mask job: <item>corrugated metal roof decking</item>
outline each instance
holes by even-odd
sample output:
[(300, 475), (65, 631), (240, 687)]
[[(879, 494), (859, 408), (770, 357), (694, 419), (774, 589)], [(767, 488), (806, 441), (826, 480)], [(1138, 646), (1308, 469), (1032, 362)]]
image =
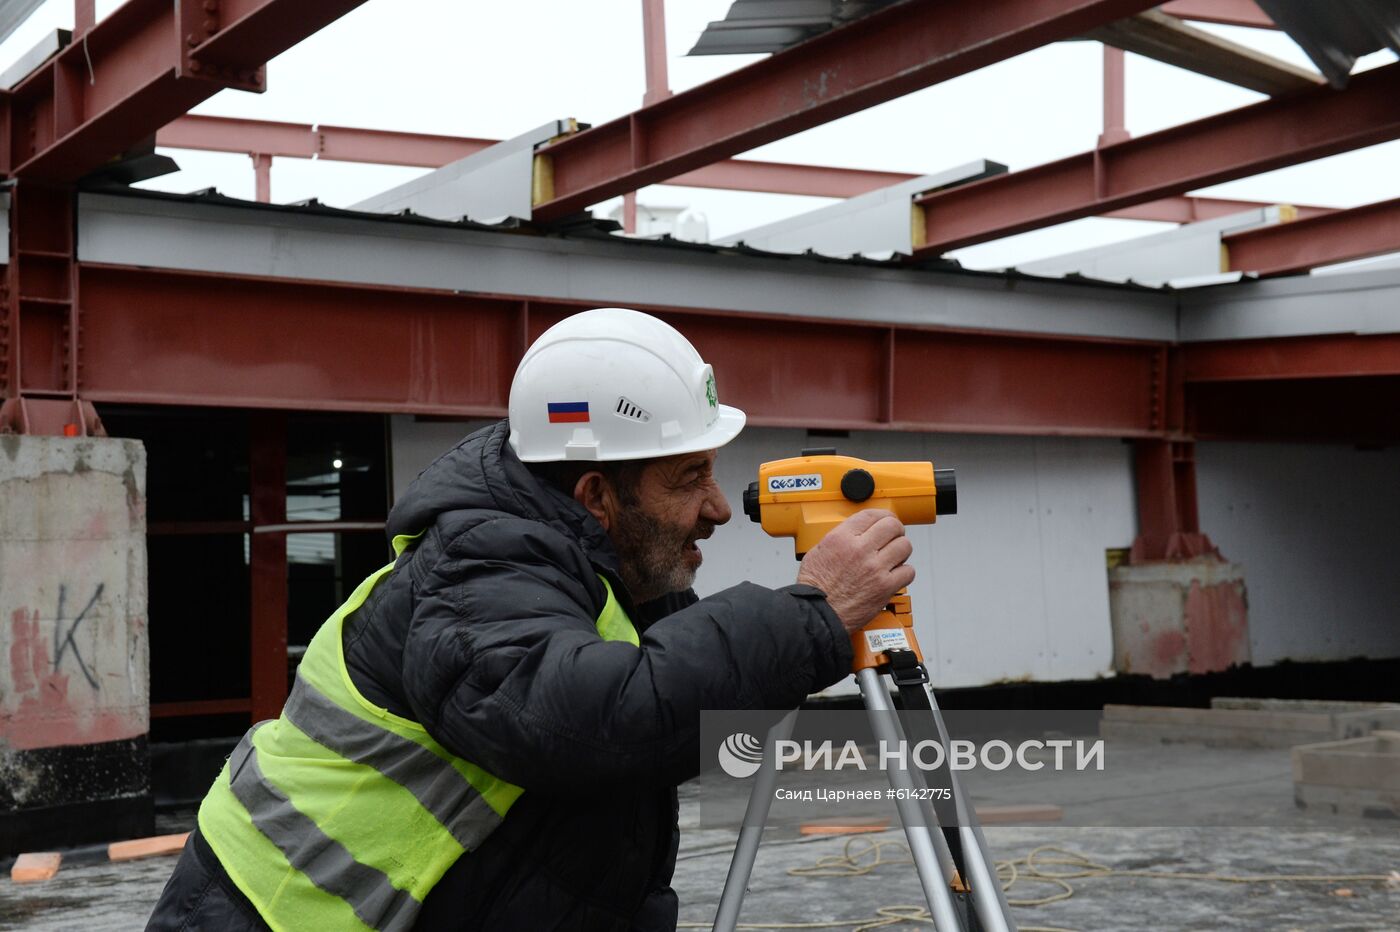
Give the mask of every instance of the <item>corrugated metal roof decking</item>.
[(121, 187), (93, 189), (92, 194), (191, 204), (231, 207), (284, 214), (357, 219), (438, 228), (461, 229), (517, 235), (633, 244), (641, 248), (650, 247), (719, 255), (729, 255), (788, 260), (808, 260), (823, 264), (956, 273), (970, 277), (1015, 280), (1062, 281), (1154, 292), (1172, 291), (1171, 286), (1157, 282), (1143, 283), (1128, 279), (1100, 279), (1080, 274), (1044, 275), (1021, 271), (1013, 267), (997, 270), (968, 269), (955, 259), (942, 258), (919, 260), (897, 253), (835, 255), (814, 250), (788, 251), (762, 249), (743, 243), (702, 243), (678, 239), (670, 235), (650, 236), (620, 235), (622, 228), (619, 222), (583, 215), (545, 227), (514, 217), (487, 224), (464, 217), (453, 221), (424, 216), (408, 210), (391, 213), (373, 212), (330, 206), (315, 198), (283, 204), (257, 202), (228, 196), (211, 187), (183, 194)]

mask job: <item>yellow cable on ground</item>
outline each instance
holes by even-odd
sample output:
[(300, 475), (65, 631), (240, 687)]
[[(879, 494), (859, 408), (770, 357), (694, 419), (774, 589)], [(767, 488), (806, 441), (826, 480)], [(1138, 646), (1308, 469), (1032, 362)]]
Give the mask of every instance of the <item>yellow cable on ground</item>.
[[(1182, 872), (1116, 869), (1094, 861), (1083, 855), (1051, 844), (1034, 848), (1025, 857), (996, 861), (996, 870), (1004, 892), (1010, 892), (1018, 883), (1055, 885), (1059, 890), (1043, 897), (1006, 899), (1012, 907), (1033, 907), (1069, 899), (1076, 891), (1068, 880), (1118, 876), (1164, 880), (1236, 883), (1382, 883), (1400, 889), (1400, 871), (1383, 874), (1266, 874), (1234, 875), (1211, 872)], [(812, 865), (788, 869), (788, 875), (803, 877), (865, 876), (884, 863), (913, 863), (906, 844), (895, 840), (879, 840), (860, 835), (847, 840), (841, 854), (822, 856)], [(910, 922), (932, 925), (932, 918), (924, 907), (908, 905), (886, 905), (877, 908), (873, 917), (800, 923), (738, 923), (737, 929), (757, 930), (847, 929), (853, 932), (864, 932)], [(1075, 932), (1069, 929), (1021, 925), (1020, 932)], [(678, 928), (710, 928), (712, 923), (680, 922)], [(900, 849), (902, 856), (886, 857), (885, 849)], [(1067, 866), (1069, 870), (1052, 870), (1051, 866)]]
[[(792, 868), (786, 872), (792, 876), (857, 876), (869, 873), (881, 864), (890, 863), (911, 863), (908, 847), (902, 842), (894, 840), (874, 840), (864, 836), (847, 838), (841, 854), (821, 857), (812, 866)], [(895, 858), (884, 858), (880, 852), (887, 847), (901, 850), (905, 856)]]

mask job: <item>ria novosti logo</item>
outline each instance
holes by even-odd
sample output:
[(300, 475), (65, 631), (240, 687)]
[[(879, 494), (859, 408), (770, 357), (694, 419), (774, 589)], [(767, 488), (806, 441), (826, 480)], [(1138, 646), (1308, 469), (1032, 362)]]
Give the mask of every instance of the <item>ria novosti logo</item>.
[[(1105, 740), (1062, 739), (1026, 740), (1014, 746), (999, 738), (979, 744), (970, 740), (952, 739), (947, 745), (935, 740), (880, 742), (873, 756), (867, 755), (853, 739), (839, 744), (829, 739), (818, 742), (784, 739), (776, 740), (774, 764), (777, 771), (910, 770), (936, 771), (941, 769), (1002, 771), (1012, 767), (1031, 773), (1049, 767), (1056, 771), (1105, 770)], [(717, 756), (724, 773), (740, 780), (753, 775), (762, 767), (764, 748), (760, 740), (745, 732), (733, 733), (721, 743)]]
[(733, 733), (721, 743), (718, 753), (718, 759), (721, 769), (728, 775), (737, 779), (743, 779), (753, 775), (760, 769), (763, 755), (763, 745), (756, 737), (744, 732)]

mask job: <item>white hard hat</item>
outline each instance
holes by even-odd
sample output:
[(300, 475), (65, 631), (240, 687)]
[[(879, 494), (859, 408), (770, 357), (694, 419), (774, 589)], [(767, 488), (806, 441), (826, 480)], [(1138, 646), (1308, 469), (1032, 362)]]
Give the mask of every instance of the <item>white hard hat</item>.
[(574, 460), (608, 461), (651, 458), (718, 448), (733, 439), (746, 423), (743, 411), (719, 403), (712, 369), (677, 330), (651, 315), (623, 308), (600, 308), (573, 315), (550, 328), (527, 350), (516, 371), (509, 396), (510, 445), (523, 462)]

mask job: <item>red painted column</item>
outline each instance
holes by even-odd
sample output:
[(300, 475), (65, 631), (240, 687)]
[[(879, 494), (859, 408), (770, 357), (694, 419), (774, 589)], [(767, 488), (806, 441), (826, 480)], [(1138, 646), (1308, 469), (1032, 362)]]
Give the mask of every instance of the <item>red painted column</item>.
[(1106, 45), (1103, 48), (1103, 131), (1098, 140), (1100, 147), (1127, 140), (1130, 136), (1125, 126), (1126, 102), (1125, 77), (1125, 54), (1122, 49)]
[(1194, 440), (1146, 439), (1135, 441), (1135, 473), (1139, 532), (1132, 549), (1132, 563), (1185, 559), (1216, 553), (1208, 538), (1200, 532), (1195, 479)]
[(632, 234), (637, 233), (637, 213), (636, 192), (627, 192), (623, 197), (623, 229), (625, 233)]
[(646, 90), (643, 100), (643, 105), (649, 105), (671, 96), (668, 80), (664, 0), (642, 0)]
[(73, 187), (24, 181), (12, 187), (10, 195), (10, 259), (0, 280), (0, 432), (76, 436), (103, 435), (103, 427), (91, 404), (81, 398), (84, 344), (76, 258), (75, 197)]
[(271, 181), (272, 155), (262, 153), (252, 153), (251, 158), (253, 162), (255, 173), (255, 198), (258, 203), (271, 203)]
[[(642, 105), (647, 106), (671, 96), (668, 81), (664, 0), (641, 0), (642, 8), (644, 60), (646, 84)], [(637, 214), (636, 191), (623, 194), (623, 228), (626, 233), (633, 234), (637, 232)]]
[(250, 437), (250, 515), (253, 527), (250, 546), (251, 620), (251, 713), (254, 721), (276, 718), (287, 696), (287, 615), (288, 603), (286, 535), (280, 532), (259, 532), (262, 527), (286, 525), (286, 462), (287, 424), (285, 412), (261, 411), (252, 414)]
[(95, 0), (74, 0), (74, 6), (75, 12), (73, 33), (72, 37), (75, 41), (79, 39), (95, 25)]
[(1187, 409), (1183, 363), (1178, 349), (1161, 353), (1154, 367), (1154, 385), (1150, 403), (1151, 420), (1165, 436), (1135, 440), (1134, 463), (1138, 518), (1138, 536), (1133, 545), (1131, 557), (1133, 563), (1186, 560), (1203, 555), (1220, 556), (1207, 537), (1200, 532), (1195, 477), (1195, 442), (1189, 433), (1190, 415)]

